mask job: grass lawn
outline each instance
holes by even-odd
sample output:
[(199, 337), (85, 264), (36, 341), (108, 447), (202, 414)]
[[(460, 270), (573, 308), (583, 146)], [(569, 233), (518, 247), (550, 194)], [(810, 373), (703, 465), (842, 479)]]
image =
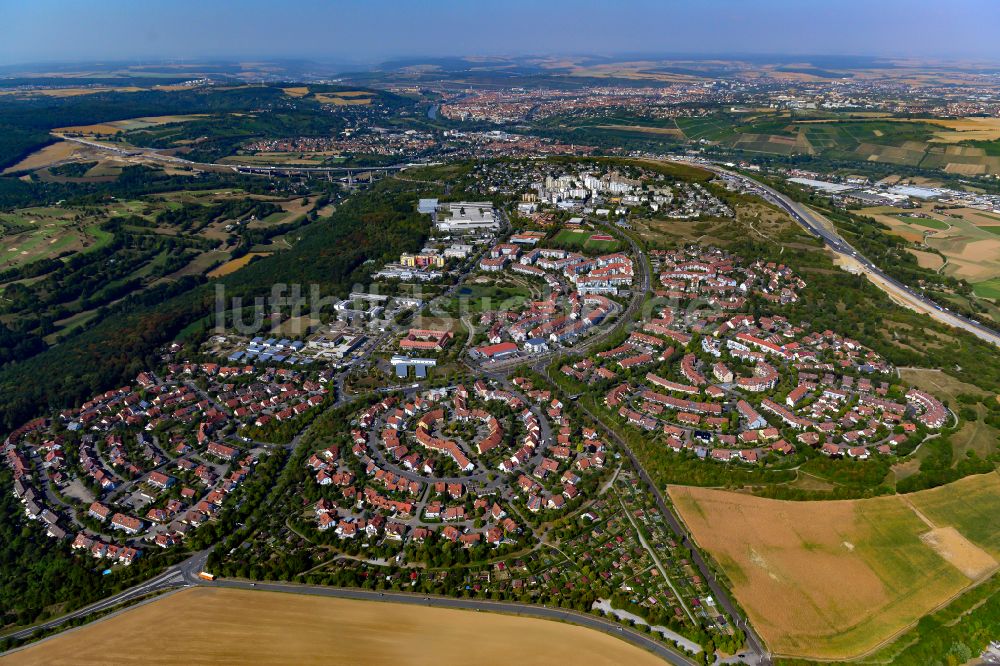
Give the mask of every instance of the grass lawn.
[(895, 215), (896, 218), (906, 223), (931, 228), (937, 230), (946, 230), (950, 227), (948, 224), (942, 221), (934, 219), (911, 217), (904, 215)]
[(995, 278), (987, 281), (977, 283), (973, 285), (973, 290), (976, 295), (982, 298), (986, 298), (1000, 300), (1000, 278)]
[(584, 245), (585, 249), (599, 252), (612, 253), (620, 249), (620, 243), (616, 240), (594, 240), (588, 239)]
[(610, 253), (619, 250), (621, 245), (618, 240), (590, 240), (595, 235), (595, 231), (587, 230), (562, 229), (552, 240), (553, 245), (570, 250), (584, 250), (594, 252), (603, 252)]
[(592, 232), (584, 230), (564, 229), (559, 231), (552, 240), (554, 243), (564, 247), (577, 248), (582, 248), (592, 234)]

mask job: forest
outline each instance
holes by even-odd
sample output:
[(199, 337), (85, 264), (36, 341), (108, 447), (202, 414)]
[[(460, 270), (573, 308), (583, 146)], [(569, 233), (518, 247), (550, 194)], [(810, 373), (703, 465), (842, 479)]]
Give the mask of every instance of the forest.
[[(214, 289), (192, 278), (123, 299), (111, 315), (61, 344), (24, 361), (0, 368), (0, 428), (11, 430), (26, 420), (53, 408), (63, 408), (81, 402), (94, 393), (133, 378), (140, 371), (154, 365), (153, 351), (159, 346), (181, 334), (204, 335), (212, 325)], [(322, 295), (345, 295), (353, 284), (365, 281), (372, 268), (405, 252), (419, 250), (430, 231), (428, 218), (417, 215), (414, 200), (431, 192), (427, 184), (387, 179), (347, 200), (333, 215), (303, 228), (300, 241), (291, 249), (259, 260), (221, 280), (228, 296), (250, 297), (267, 294), (274, 283), (317, 285)], [(427, 180), (434, 177), (432, 170), (426, 170)]]
[[(0, 96), (0, 170), (15, 164), (24, 157), (54, 140), (49, 132), (56, 128), (86, 125), (150, 116), (209, 114), (213, 117), (191, 123), (192, 129), (179, 129), (174, 139), (182, 139), (181, 132), (195, 132), (193, 136), (207, 138), (207, 145), (201, 149), (202, 157), (216, 157), (233, 148), (233, 139), (244, 140), (250, 137), (280, 137), (300, 135), (328, 134), (331, 129), (343, 127), (344, 113), (329, 113), (318, 101), (289, 97), (278, 84), (269, 86), (203, 87), (178, 90), (143, 90), (135, 92), (103, 92), (80, 96), (48, 97)], [(372, 91), (379, 108), (396, 109), (411, 103), (405, 98), (385, 92)], [(142, 144), (140, 131), (128, 135)], [(233, 119), (222, 114), (252, 113)]]

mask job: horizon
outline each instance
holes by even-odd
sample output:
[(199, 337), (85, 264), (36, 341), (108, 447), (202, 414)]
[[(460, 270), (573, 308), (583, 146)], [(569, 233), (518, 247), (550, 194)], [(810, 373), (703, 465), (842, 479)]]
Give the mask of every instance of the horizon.
[(1000, 6), (986, 0), (961, 0), (948, 4), (891, 0), (874, 4), (856, 0), (824, 4), (763, 0), (750, 6), (734, 0), (708, 0), (695, 6), (675, 1), (661, 3), (639, 0), (614, 7), (589, 0), (571, 3), (559, 0), (538, 8), (523, 0), (514, 0), (498, 6), (439, 0), (417, 6), (395, 0), (377, 0), (363, 5), (306, 1), (292, 7), (271, 5), (260, 0), (234, 0), (131, 3), (113, 0), (98, 7), (72, 0), (55, 0), (45, 3), (18, 3), (0, 11), (9, 32), (0, 45), (0, 66), (111, 61), (173, 61), (215, 59), (302, 60), (346, 66), (367, 66), (402, 58), (443, 58), (479, 56), (502, 58), (573, 56), (592, 54), (647, 56), (669, 53), (695, 58), (730, 54), (748, 56), (850, 56), (936, 60), (992, 60), (1000, 57), (1000, 47), (991, 34), (1000, 21)]

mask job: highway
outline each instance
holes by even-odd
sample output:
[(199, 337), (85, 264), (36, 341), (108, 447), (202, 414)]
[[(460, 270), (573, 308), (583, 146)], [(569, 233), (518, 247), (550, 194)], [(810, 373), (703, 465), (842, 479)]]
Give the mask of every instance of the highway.
[(259, 174), (322, 173), (331, 174), (338, 173), (351, 174), (361, 172), (385, 172), (398, 171), (417, 165), (412, 163), (406, 163), (384, 166), (360, 167), (321, 167), (271, 166), (248, 164), (197, 162), (162, 153), (154, 149), (133, 147), (120, 147), (78, 137), (53, 132), (52, 136), (62, 140), (73, 142), (92, 148), (109, 152), (126, 157), (142, 157), (161, 162), (184, 166), (203, 171), (213, 171), (226, 170), (240, 173)]
[(695, 162), (700, 166), (718, 174), (739, 180), (766, 200), (780, 207), (808, 231), (822, 240), (832, 251), (848, 261), (857, 263), (871, 282), (888, 294), (895, 301), (900, 302), (915, 311), (927, 314), (939, 322), (968, 331), (985, 341), (1000, 347), (1000, 333), (982, 324), (951, 311), (886, 274), (873, 263), (858, 252), (829, 226), (824, 225), (817, 215), (804, 206), (766, 185), (745, 175), (727, 170), (715, 164)]

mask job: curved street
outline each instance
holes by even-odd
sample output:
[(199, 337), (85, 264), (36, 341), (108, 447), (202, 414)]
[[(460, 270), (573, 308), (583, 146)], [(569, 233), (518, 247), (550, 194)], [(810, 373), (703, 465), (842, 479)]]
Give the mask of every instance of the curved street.
[(509, 602), (458, 598), (389, 591), (383, 592), (354, 588), (345, 588), (273, 582), (255, 582), (233, 579), (202, 580), (198, 575), (207, 559), (208, 551), (202, 551), (148, 581), (101, 601), (60, 617), (11, 634), (15, 638), (26, 639), (38, 631), (56, 629), (70, 620), (113, 609), (117, 606), (142, 598), (153, 593), (199, 585), (200, 586), (313, 595), (357, 600), (394, 603), (480, 612), (504, 613), (568, 623), (599, 631), (617, 637), (652, 653), (669, 663), (678, 666), (689, 666), (697, 662), (643, 633), (602, 617), (563, 608)]

